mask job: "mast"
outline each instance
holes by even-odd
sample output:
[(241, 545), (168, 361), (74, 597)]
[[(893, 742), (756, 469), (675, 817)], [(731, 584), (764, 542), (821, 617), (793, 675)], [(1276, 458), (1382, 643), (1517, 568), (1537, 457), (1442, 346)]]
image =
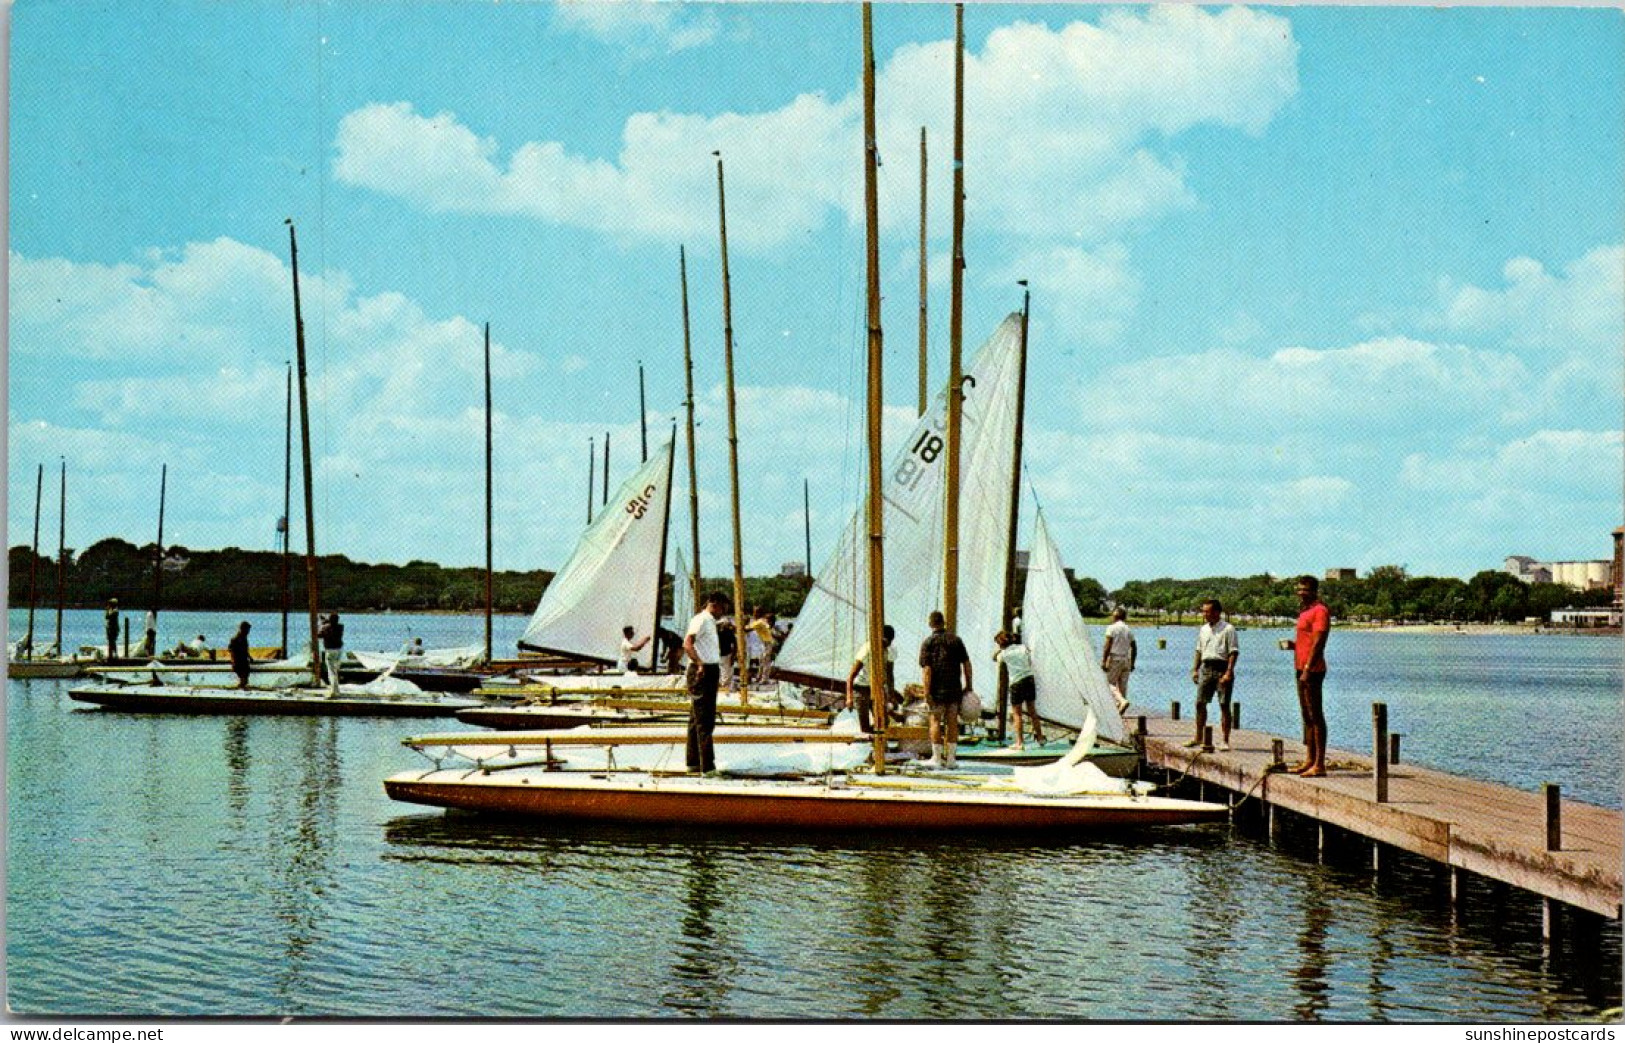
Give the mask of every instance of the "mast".
[(638, 365), (640, 438), (641, 452), (640, 462), (647, 462), (648, 451), (647, 442), (647, 416), (645, 390), (645, 376), (643, 364), (640, 359)]
[(805, 572), (809, 588), (812, 583), (811, 560), (810, 515), (810, 484), (808, 479), (804, 478), (804, 524), (805, 546)]
[[(164, 555), (163, 535), (167, 481), (167, 463), (162, 465), (157, 540), (154, 569), (154, 592), (152, 610), (155, 622), (161, 608), (162, 586), (162, 566)], [(157, 652), (155, 637), (155, 645), (151, 651), (155, 656)]]
[(884, 774), (888, 709), (887, 691), (888, 665), (883, 633), (884, 615), (882, 429), (883, 398), (882, 394), (883, 338), (881, 323), (878, 197), (875, 78), (871, 3), (862, 6), (865, 176), (868, 377), (867, 415), (868, 439), (868, 495), (866, 499), (868, 531), (868, 672), (873, 730), (873, 766), (876, 774)]
[(319, 590), (313, 512), (313, 488), (308, 397), (308, 375), (298, 277), (296, 232), (292, 220), (288, 219), (294, 303), (302, 457), (302, 478), (306, 535), (306, 577), (310, 642), (309, 646), (313, 685), (320, 686), (320, 658), (318, 654), (318, 623)]
[(589, 435), (589, 479), (587, 489), (587, 524), (591, 525), (593, 518), (594, 495), (596, 490), (596, 439)]
[(919, 354), (918, 377), (918, 415), (923, 416), (928, 406), (928, 365), (927, 344), (928, 340), (927, 303), (927, 131), (923, 125), (920, 129), (920, 194), (918, 342)]
[[(1008, 535), (1004, 582), (1004, 601), (1001, 617), (1001, 630), (1010, 631), (1016, 606), (1014, 601), (1023, 447), (1030, 297), (1026, 279), (1017, 282), (1023, 287), (1022, 325), (1018, 358), (1018, 372), (1013, 446), (1011, 495), (1008, 516)], [(998, 739), (1004, 741), (1008, 700), (1008, 673), (1001, 668), (999, 675), (998, 700)]]
[[(676, 425), (673, 421), (668, 451), (668, 465), (666, 475), (663, 515), (662, 536), (656, 574), (656, 587), (654, 603), (654, 620), (650, 638), (651, 658), (651, 670), (658, 669), (659, 658), (663, 651), (660, 636), (661, 600), (664, 584), (667, 545), (669, 541), (671, 490), (674, 469)], [(673, 579), (674, 589), (678, 578), (674, 575)]]
[(607, 506), (610, 474), (610, 432), (606, 431), (603, 452), (602, 496), (601, 504)]
[(293, 374), (291, 362), (287, 367), (286, 384), (284, 501), (284, 509), (281, 520), (282, 558), (281, 593), (281, 653), (283, 658), (289, 658), (288, 630), (291, 552), (291, 479), (292, 439), (292, 394)]
[(949, 394), (946, 439), (945, 549), (943, 610), (949, 632), (956, 632), (957, 621), (960, 458), (961, 423), (963, 404), (962, 343), (962, 303), (964, 259), (963, 105), (964, 51), (963, 6), (955, 4), (955, 96), (954, 101), (952, 266), (950, 309), (950, 357)]
[(32, 548), (30, 562), (30, 594), (26, 641), (29, 659), (34, 659), (34, 632), (37, 586), (37, 571), (39, 536), (43, 483), (43, 464), (38, 464), (37, 469), (36, 494)]
[(59, 547), (57, 559), (57, 582), (55, 642), (59, 659), (65, 657), (62, 642), (62, 632), (64, 607), (66, 555), (65, 540), (66, 469), (64, 457), (61, 462), (61, 487), (59, 513)]
[(693, 375), (686, 266), (686, 253), (680, 245), (680, 269), (682, 304), (684, 357), (686, 390), (687, 438), (691, 532), (693, 602), (697, 611), (701, 603), (701, 582), (699, 528), (699, 499), (696, 464)]
[(743, 584), (737, 435), (733, 354), (733, 335), (726, 227), (726, 211), (723, 162), (719, 152), (713, 152), (717, 159), (725, 352), (733, 553), (733, 589), (736, 653), (736, 661), (741, 679), (741, 702), (748, 703), (749, 656), (746, 648), (743, 611), (744, 591)]
[(494, 577), (493, 566), (493, 454), (490, 325), (488, 321), (484, 328), (485, 453), (485, 499), (486, 601), (484, 625), (485, 660), (488, 666), (493, 656)]

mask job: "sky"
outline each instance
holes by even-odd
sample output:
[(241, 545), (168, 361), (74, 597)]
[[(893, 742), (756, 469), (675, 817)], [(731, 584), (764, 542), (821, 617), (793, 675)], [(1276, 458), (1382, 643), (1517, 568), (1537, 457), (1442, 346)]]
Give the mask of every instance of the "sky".
[[(21, 0), (11, 8), (7, 543), (30, 539), (36, 465), (48, 468), (43, 544), (55, 550), (55, 468), (68, 463), (68, 545), (156, 536), (159, 468), (168, 464), (165, 544), (271, 549), (282, 502), (285, 377), (294, 346), (287, 218), (296, 223), (309, 355), (317, 550), (367, 561), (483, 562), (483, 324), (493, 340), (497, 567), (557, 569), (585, 525), (589, 442), (610, 436), (613, 480), (626, 478), (639, 455), (638, 363), (645, 365), (650, 451), (668, 438), (684, 402), (679, 249), (686, 253), (697, 404), (704, 572), (726, 574), (729, 526), (716, 159), (725, 160), (746, 573), (803, 559), (802, 489), (810, 484), (813, 558), (819, 564), (860, 501), (865, 377), (859, 7), (840, 3), (109, 2)], [(1114, 7), (972, 3), (967, 9), (965, 357), (1032, 291), (1024, 534), (1040, 501), (1067, 564), (1104, 582), (1402, 564), (1415, 574), (1468, 576), (1518, 553), (1545, 560), (1605, 559), (1625, 509), (1625, 35), (1619, 10)], [(888, 437), (905, 437), (917, 396), (920, 127), (927, 129), (930, 381), (944, 379), (948, 355), (953, 18), (947, 5), (880, 5), (875, 11)], [(294, 547), (305, 546), (296, 493)]]

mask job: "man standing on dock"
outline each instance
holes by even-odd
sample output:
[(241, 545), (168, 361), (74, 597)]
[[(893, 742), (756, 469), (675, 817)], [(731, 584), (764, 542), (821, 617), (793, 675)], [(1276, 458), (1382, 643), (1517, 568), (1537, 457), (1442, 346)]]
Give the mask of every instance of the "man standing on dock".
[(328, 698), (337, 698), (339, 694), (340, 670), (344, 655), (343, 648), (344, 627), (337, 612), (329, 614), (318, 630), (318, 636), (322, 642), (324, 662), (328, 672), (329, 688)]
[(117, 598), (113, 598), (108, 601), (104, 611), (105, 633), (107, 648), (107, 659), (110, 661), (116, 658), (116, 649), (120, 623), (120, 613)]
[[(963, 694), (972, 691), (972, 669), (969, 657), (961, 640), (946, 630), (945, 615), (940, 611), (932, 611), (927, 619), (931, 632), (922, 644), (919, 659), (930, 708), (929, 734), (932, 746), (932, 757), (921, 766), (952, 768), (956, 766), (956, 750), (959, 733), (959, 709)], [(961, 669), (963, 673), (963, 688), (959, 687), (958, 679)]]
[(1134, 671), (1137, 654), (1137, 646), (1131, 629), (1126, 622), (1126, 610), (1118, 606), (1111, 614), (1112, 621), (1105, 631), (1105, 641), (1101, 665), (1113, 690), (1119, 713), (1126, 711), (1129, 705), (1128, 695), (1130, 674)]
[(247, 621), (242, 621), (235, 635), (229, 640), (227, 648), (232, 671), (238, 678), (237, 689), (241, 690), (249, 687), (251, 663), (249, 644), (249, 632), (252, 625)]
[(686, 755), (687, 769), (694, 773), (711, 773), (715, 771), (713, 736), (715, 724), (721, 655), (717, 619), (726, 614), (730, 607), (728, 599), (718, 591), (707, 595), (704, 608), (688, 624), (683, 649), (688, 660), (687, 683), (690, 700)]
[(1303, 721), (1305, 752), (1304, 762), (1289, 769), (1302, 777), (1322, 777), (1326, 774), (1325, 761), (1327, 742), (1327, 728), (1323, 705), (1323, 687), (1326, 671), (1324, 651), (1329, 633), (1329, 610), (1318, 598), (1318, 579), (1306, 574), (1297, 579), (1296, 590), (1301, 608), (1294, 639), (1285, 643), (1287, 648), (1294, 651), (1295, 676)]
[(1198, 633), (1191, 677), (1197, 687), (1196, 698), (1195, 738), (1187, 744), (1187, 748), (1201, 747), (1205, 740), (1208, 701), (1217, 692), (1222, 732), (1221, 750), (1230, 751), (1231, 714), (1235, 664), (1239, 656), (1239, 642), (1234, 627), (1222, 618), (1222, 603), (1216, 599), (1207, 599), (1200, 604), (1204, 622)]

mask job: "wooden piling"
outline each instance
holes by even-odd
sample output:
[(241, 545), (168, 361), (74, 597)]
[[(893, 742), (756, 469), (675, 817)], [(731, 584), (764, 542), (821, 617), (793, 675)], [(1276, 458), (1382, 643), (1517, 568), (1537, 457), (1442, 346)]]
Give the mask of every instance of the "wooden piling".
[(1173, 721), (1179, 721), (1181, 718), (1181, 709), (1180, 702), (1176, 700), (1171, 702), (1170, 717)]
[(1389, 734), (1389, 753), (1388, 758), (1390, 766), (1400, 764), (1400, 733), (1394, 732)]
[(1215, 749), (1213, 738), (1213, 725), (1204, 725), (1202, 729), (1202, 746), (1201, 748), (1204, 753), (1213, 753)]
[(1543, 784), (1542, 788), (1545, 799), (1546, 849), (1550, 851), (1562, 850), (1561, 829), (1561, 809), (1560, 788), (1558, 784), (1548, 782)]
[(1379, 804), (1388, 802), (1388, 775), (1387, 708), (1385, 703), (1376, 702), (1372, 704), (1373, 725), (1374, 799)]
[(1231, 707), (1229, 724), (1232, 730), (1240, 729), (1241, 725), (1241, 702), (1232, 702)]
[(1280, 738), (1272, 738), (1271, 743), (1271, 767), (1278, 767), (1284, 765), (1284, 740)]

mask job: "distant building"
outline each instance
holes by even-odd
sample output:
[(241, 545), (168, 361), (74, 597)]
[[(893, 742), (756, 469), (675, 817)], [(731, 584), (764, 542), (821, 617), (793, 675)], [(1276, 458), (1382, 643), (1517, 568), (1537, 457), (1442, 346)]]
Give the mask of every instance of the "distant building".
[(161, 564), (164, 572), (177, 572), (184, 571), (188, 566), (190, 562), (190, 558), (177, 554), (171, 554), (163, 559)]
[(785, 578), (791, 578), (802, 577), (806, 575), (806, 567), (804, 563), (800, 562), (786, 562), (781, 565), (780, 577)]
[(1331, 568), (1325, 570), (1324, 577), (1325, 581), (1350, 581), (1357, 579), (1357, 570), (1353, 568)]
[(1565, 561), (1548, 563), (1547, 567), (1551, 570), (1551, 582), (1565, 585), (1578, 590), (1587, 590), (1605, 588), (1610, 585), (1612, 566), (1612, 562), (1604, 560), (1595, 561)]
[(1537, 560), (1527, 556), (1519, 555), (1512, 555), (1504, 559), (1503, 571), (1527, 583), (1535, 581), (1530, 576), (1532, 569), (1540, 564)]
[(1550, 618), (1552, 626), (1559, 626), (1579, 628), (1596, 627), (1617, 627), (1621, 625), (1621, 611), (1617, 608), (1589, 608), (1585, 609), (1560, 609), (1552, 611)]

